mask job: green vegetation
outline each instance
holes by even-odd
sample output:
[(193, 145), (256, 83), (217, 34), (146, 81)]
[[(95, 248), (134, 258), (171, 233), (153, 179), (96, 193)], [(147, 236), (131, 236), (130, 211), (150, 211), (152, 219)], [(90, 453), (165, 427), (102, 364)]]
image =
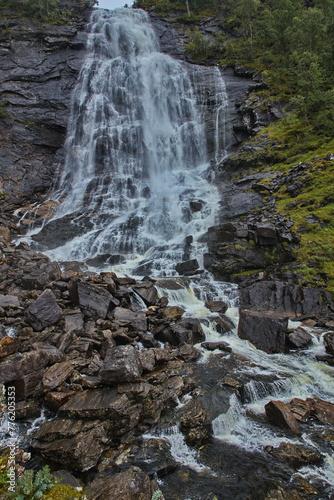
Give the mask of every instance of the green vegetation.
[(9, 113), (4, 102), (2, 101), (0, 101), (0, 118), (3, 118), (9, 116)]
[(46, 466), (35, 474), (32, 470), (25, 470), (23, 474), (17, 479), (16, 485), (16, 489), (15, 493), (9, 492), (8, 491), (7, 495), (8, 500), (37, 500), (43, 498), (45, 498), (44, 494), (50, 490), (54, 486), (60, 481), (57, 478), (53, 477), (48, 466)]
[[(15, 17), (19, 17), (26, 18), (49, 24), (66, 24), (70, 23), (74, 15), (71, 10), (59, 8), (60, 0), (2, 0), (1, 10), (2, 9), (1, 15), (6, 17), (6, 9), (11, 9), (11, 11), (15, 12)], [(78, 0), (78, 1), (91, 6), (92, 6), (97, 2), (94, 0)]]

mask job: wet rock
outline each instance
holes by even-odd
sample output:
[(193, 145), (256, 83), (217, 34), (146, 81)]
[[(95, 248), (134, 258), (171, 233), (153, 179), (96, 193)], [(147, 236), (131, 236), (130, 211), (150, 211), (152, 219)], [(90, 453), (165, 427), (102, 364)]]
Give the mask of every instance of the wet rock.
[(179, 347), (176, 355), (178, 359), (181, 359), (187, 362), (195, 361), (201, 357), (201, 353), (193, 346), (186, 343), (182, 343)]
[(17, 352), (21, 344), (21, 340), (18, 338), (13, 338), (6, 336), (0, 340), (0, 358), (3, 358), (8, 356), (13, 353)]
[(15, 417), (18, 421), (19, 420), (30, 418), (35, 418), (39, 416), (40, 416), (41, 410), (39, 403), (38, 403), (34, 401), (21, 401), (16, 404), (15, 411)]
[(99, 377), (102, 383), (109, 384), (115, 384), (125, 382), (130, 382), (141, 377), (143, 369), (138, 353), (134, 347), (130, 345), (122, 346), (111, 347), (107, 352), (99, 373)]
[(294, 468), (299, 468), (311, 464), (317, 465), (321, 463), (323, 459), (321, 455), (316, 449), (293, 443), (282, 443), (276, 448), (268, 446), (264, 449), (271, 454), (287, 462), (290, 466)]
[(266, 415), (269, 421), (275, 425), (291, 431), (297, 434), (301, 434), (300, 433), (299, 425), (294, 415), (290, 409), (289, 409), (288, 405), (281, 401), (271, 401), (265, 405), (265, 409)]
[(309, 419), (308, 418), (314, 414), (314, 400), (310, 398), (303, 400), (299, 398), (295, 398), (290, 401), (288, 405), (290, 409), (294, 416), (298, 421), (305, 422)]
[(278, 316), (273, 313), (258, 312), (254, 311), (240, 310), (239, 324), (238, 329), (238, 336), (243, 339), (246, 339), (253, 343), (257, 348), (269, 353), (275, 353), (284, 352), (285, 346), (285, 341), (288, 325), (288, 318), (283, 318)]
[(205, 307), (207, 307), (211, 312), (215, 312), (224, 314), (227, 310), (228, 308), (228, 304), (222, 301), (208, 301), (206, 302), (205, 303)]
[(166, 319), (170, 321), (175, 321), (181, 318), (184, 314), (185, 310), (178, 306), (170, 306), (163, 309), (162, 309), (159, 315), (164, 319)]
[(158, 298), (158, 292), (156, 288), (151, 284), (150, 288), (135, 287), (135, 290), (137, 294), (141, 297), (147, 306), (151, 306), (155, 304), (157, 302)]
[(197, 260), (198, 259), (193, 259), (177, 264), (175, 267), (175, 269), (180, 275), (189, 276), (196, 273), (196, 270), (197, 272), (199, 268), (199, 264)]
[(324, 335), (324, 342), (325, 348), (328, 353), (332, 355), (334, 355), (334, 332), (329, 332)]
[(180, 419), (181, 429), (185, 437), (187, 443), (191, 445), (199, 445), (209, 437), (212, 431), (211, 425), (208, 419), (207, 411), (199, 399), (192, 399), (183, 406), (180, 412)]
[(51, 290), (47, 289), (27, 308), (25, 312), (25, 316), (26, 322), (34, 328), (34, 330), (39, 331), (43, 330), (46, 327), (55, 324), (60, 320), (61, 316), (61, 309), (57, 303), (56, 297), (54, 295)]
[(86, 489), (86, 495), (88, 500), (93, 500), (97, 499), (102, 500), (110, 500), (112, 497), (116, 499), (121, 500), (151, 500), (154, 492), (154, 488), (148, 475), (142, 471), (137, 467), (131, 467), (125, 471), (116, 474), (108, 475), (104, 474), (94, 479), (92, 483), (90, 483)]
[(147, 325), (146, 316), (144, 312), (134, 312), (128, 309), (120, 307), (116, 307), (113, 314), (115, 321), (122, 326), (129, 326), (136, 329), (143, 331), (147, 331)]
[(227, 316), (220, 314), (215, 320), (216, 329), (218, 333), (223, 334), (224, 334), (233, 330), (234, 330), (235, 326), (234, 324)]
[(164, 329), (155, 335), (156, 338), (162, 342), (167, 342), (174, 346), (178, 346), (180, 343), (195, 344), (205, 339), (205, 335), (203, 331), (202, 327), (198, 319), (192, 318), (186, 318)]
[(317, 398), (315, 398), (314, 401), (314, 414), (318, 420), (320, 420), (322, 423), (327, 424), (334, 426), (334, 404)]
[[(170, 445), (163, 439), (146, 439), (138, 446), (133, 446), (130, 451), (131, 461), (131, 465), (138, 467), (151, 477), (163, 477), (174, 471), (177, 467), (177, 463), (173, 458), (170, 451)], [(117, 458), (117, 464), (121, 466), (120, 458)]]
[(67, 362), (61, 362), (63, 363), (58, 363), (54, 365), (47, 370), (43, 376), (42, 383), (42, 387), (45, 392), (50, 391), (55, 389), (61, 385), (70, 377), (74, 370), (74, 366)]
[(301, 327), (298, 327), (297, 329), (292, 332), (288, 334), (287, 338), (288, 344), (289, 345), (296, 348), (302, 348), (306, 347), (312, 343), (312, 337), (306, 330)]
[(218, 342), (204, 342), (200, 345), (207, 350), (212, 351), (216, 350), (217, 349), (230, 353), (232, 352), (232, 348), (225, 342), (222, 341)]

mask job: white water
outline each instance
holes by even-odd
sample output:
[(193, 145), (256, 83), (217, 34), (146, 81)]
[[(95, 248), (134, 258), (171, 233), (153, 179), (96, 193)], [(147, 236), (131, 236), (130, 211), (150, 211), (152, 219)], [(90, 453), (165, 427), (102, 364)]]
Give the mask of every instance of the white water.
[[(47, 252), (53, 260), (83, 260), (99, 255), (123, 255), (126, 263), (112, 268), (119, 274), (144, 275), (175, 275), (175, 264), (196, 257), (201, 265), (205, 246), (198, 239), (215, 221), (219, 199), (217, 188), (211, 183), (214, 172), (208, 158), (201, 101), (206, 95), (201, 96), (201, 86), (194, 91), (192, 80), (206, 82), (201, 72), (210, 77), (214, 90), (215, 101), (213, 121), (215, 125), (214, 156), (218, 163), (226, 154), (227, 142), (225, 131), (227, 100), (225, 85), (218, 68), (205, 69), (185, 64), (159, 52), (158, 41), (146, 13), (140, 10), (121, 9), (111, 12), (98, 10), (92, 14), (87, 56), (74, 92), (66, 149), (66, 160), (57, 191), (51, 198), (60, 203), (52, 221), (68, 216), (68, 229), (82, 223), (82, 230), (64, 244)], [(185, 239), (188, 235), (193, 237), (193, 241), (185, 256)], [(190, 202), (200, 202), (201, 210), (193, 210)], [(38, 233), (41, 228), (33, 228), (30, 234)]]

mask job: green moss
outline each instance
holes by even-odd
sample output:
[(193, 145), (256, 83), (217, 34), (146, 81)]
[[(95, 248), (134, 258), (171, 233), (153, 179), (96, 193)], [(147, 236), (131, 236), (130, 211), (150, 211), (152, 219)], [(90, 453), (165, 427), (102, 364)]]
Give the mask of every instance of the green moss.
[(83, 492), (79, 491), (75, 488), (69, 485), (57, 484), (51, 488), (48, 492), (41, 497), (41, 500), (85, 500), (85, 496)]

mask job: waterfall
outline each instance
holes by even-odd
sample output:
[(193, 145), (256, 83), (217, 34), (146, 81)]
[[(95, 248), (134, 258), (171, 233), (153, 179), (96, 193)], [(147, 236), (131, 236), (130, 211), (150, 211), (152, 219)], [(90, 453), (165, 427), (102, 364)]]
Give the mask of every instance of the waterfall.
[[(218, 68), (193, 67), (159, 52), (158, 40), (145, 12), (140, 10), (119, 9), (115, 11), (96, 10), (92, 15), (89, 30), (88, 53), (74, 92), (66, 147), (66, 159), (57, 191), (52, 198), (58, 202), (58, 208), (49, 225), (56, 240), (60, 230), (62, 244), (51, 242), (48, 254), (56, 260), (83, 260), (100, 255), (109, 258), (109, 262), (126, 262), (115, 271), (136, 275), (175, 275), (175, 263), (197, 257), (201, 265), (204, 246), (199, 240), (208, 227), (214, 224), (219, 200), (218, 191), (212, 183), (214, 158), (218, 162), (226, 153), (227, 142), (215, 129), (212, 163), (207, 152), (205, 121), (202, 110), (208, 91), (194, 90), (192, 80), (199, 80), (205, 86), (205, 75), (210, 74), (215, 90), (213, 122), (222, 131), (227, 101), (225, 86)], [(39, 241), (41, 235), (35, 235), (34, 240)]]

